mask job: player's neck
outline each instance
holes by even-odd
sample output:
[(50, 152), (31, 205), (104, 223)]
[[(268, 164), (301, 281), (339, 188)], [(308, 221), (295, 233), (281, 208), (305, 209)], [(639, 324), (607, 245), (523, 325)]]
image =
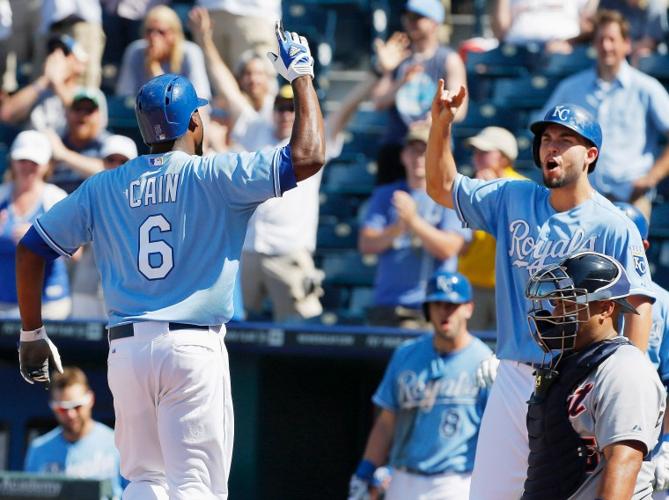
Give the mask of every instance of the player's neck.
[(549, 200), (552, 207), (558, 212), (563, 212), (571, 209), (589, 200), (593, 196), (594, 191), (586, 177), (582, 177), (572, 184), (557, 188), (552, 188), (550, 193)]
[(618, 336), (618, 334), (612, 326), (611, 324), (607, 326), (603, 326), (595, 330), (583, 331), (579, 331), (575, 344), (575, 351), (579, 351), (593, 344)]
[(63, 436), (67, 442), (73, 443), (78, 441), (87, 435), (93, 430), (94, 426), (94, 420), (90, 419), (84, 423), (79, 433), (75, 433), (69, 431), (63, 427)]
[(470, 343), (472, 338), (468, 331), (464, 330), (463, 332), (453, 337), (445, 338), (436, 333), (434, 334), (433, 345), (436, 351), (440, 354), (446, 354), (458, 351), (464, 348)]

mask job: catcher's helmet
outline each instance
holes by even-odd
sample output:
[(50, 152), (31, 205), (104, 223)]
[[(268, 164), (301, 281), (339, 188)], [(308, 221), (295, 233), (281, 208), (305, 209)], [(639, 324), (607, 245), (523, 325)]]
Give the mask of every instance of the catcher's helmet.
[[(623, 268), (615, 259), (600, 253), (589, 251), (584, 251), (566, 258), (562, 262), (544, 267), (531, 276), (524, 293), (533, 305), (528, 314), (531, 332), (535, 340), (546, 353), (555, 350), (565, 352), (573, 349), (578, 329), (578, 323), (586, 321), (590, 318), (588, 304), (595, 301), (612, 300), (620, 306), (622, 312), (637, 313), (636, 309), (624, 298), (630, 295), (630, 284)], [(585, 312), (584, 317), (579, 318), (579, 312)]]
[(641, 234), (642, 240), (648, 240), (649, 226), (647, 221), (645, 217), (640, 210), (631, 204), (624, 202), (614, 202), (614, 205), (620, 209), (627, 216), (632, 220), (638, 229), (640, 234)]
[[(575, 132), (588, 141), (599, 150), (601, 150), (602, 140), (602, 132), (600, 126), (591, 114), (587, 111), (579, 106), (573, 104), (555, 105), (546, 113), (544, 119), (531, 124), (530, 129), (534, 134), (533, 147), (533, 158), (536, 166), (541, 168), (541, 164), (539, 154), (539, 150), (542, 134), (546, 127), (552, 124), (561, 125)], [(598, 157), (594, 162), (589, 165), (589, 173), (594, 170)]]
[(143, 140), (148, 145), (174, 140), (186, 133), (192, 113), (199, 107), (206, 105), (208, 101), (197, 96), (194, 88), (189, 80), (181, 75), (171, 74), (164, 74), (152, 79), (141, 87), (137, 96), (135, 110), (137, 119)]
[(443, 302), (457, 304), (462, 304), (472, 301), (472, 289), (470, 284), (465, 276), (457, 272), (436, 271), (427, 283), (426, 294), (423, 304), (423, 308), (426, 319), (429, 321), (429, 314), (428, 305), (432, 302)]

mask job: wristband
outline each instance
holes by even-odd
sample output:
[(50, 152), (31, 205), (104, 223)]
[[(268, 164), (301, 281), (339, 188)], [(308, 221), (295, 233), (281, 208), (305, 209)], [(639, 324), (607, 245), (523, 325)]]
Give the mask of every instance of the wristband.
[(45, 327), (41, 325), (41, 327), (35, 330), (26, 331), (22, 329), (20, 331), (20, 342), (28, 342), (40, 340), (44, 340), (48, 338), (47, 336)]
[(669, 433), (666, 433), (662, 435), (661, 441), (662, 443), (669, 442)]
[(371, 482), (373, 478), (374, 471), (376, 470), (376, 466), (369, 460), (363, 459), (359, 464), (356, 470), (355, 475), (361, 479), (367, 482)]

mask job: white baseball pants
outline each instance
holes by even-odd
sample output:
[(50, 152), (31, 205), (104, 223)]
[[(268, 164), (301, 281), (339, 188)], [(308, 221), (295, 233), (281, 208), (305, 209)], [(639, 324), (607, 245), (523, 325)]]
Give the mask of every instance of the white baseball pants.
[(467, 499), (469, 494), (471, 475), (463, 473), (447, 473), (431, 476), (426, 476), (415, 474), (400, 470), (394, 470), (391, 482), (385, 496), (385, 500), (460, 500)]
[(184, 330), (170, 331), (166, 322), (140, 322), (133, 324), (134, 336), (111, 340), (108, 358), (108, 382), (113, 396), (116, 419), (115, 441), (121, 455), (121, 473), (130, 482), (123, 494), (123, 500), (168, 499), (172, 500), (213, 499), (228, 499), (227, 482), (230, 470), (233, 440), (233, 415), (228, 357), (224, 341), (225, 327), (212, 327), (208, 330)]
[(482, 420), (477, 446), (470, 495), (470, 500), (518, 500), (522, 495), (528, 467), (529, 446), (526, 423), (527, 403), (534, 389), (533, 367), (513, 361), (501, 360), (495, 381), (490, 393)]

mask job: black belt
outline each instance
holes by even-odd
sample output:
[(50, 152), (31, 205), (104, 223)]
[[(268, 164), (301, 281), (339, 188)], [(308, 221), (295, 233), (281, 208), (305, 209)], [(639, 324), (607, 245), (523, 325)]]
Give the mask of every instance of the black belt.
[[(109, 341), (133, 336), (134, 334), (133, 323), (108, 328), (108, 337)], [(174, 322), (168, 322), (168, 329), (171, 331), (191, 329), (208, 330), (209, 326), (198, 325)]]

